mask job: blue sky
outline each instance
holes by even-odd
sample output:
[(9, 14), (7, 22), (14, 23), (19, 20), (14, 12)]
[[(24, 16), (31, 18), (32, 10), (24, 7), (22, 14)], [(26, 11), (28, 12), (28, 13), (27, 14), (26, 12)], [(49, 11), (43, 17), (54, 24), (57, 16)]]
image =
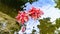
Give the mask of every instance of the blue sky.
[[(52, 6), (56, 3), (52, 0), (38, 0), (38, 1), (33, 3), (33, 5), (37, 6), (36, 5), (38, 6), (41, 7), (48, 5), (52, 5)], [(39, 5), (37, 5), (37, 4), (38, 4)]]
[[(37, 2), (33, 2), (32, 5), (36, 7), (38, 6), (39, 7), (47, 6), (48, 5), (52, 5), (52, 7), (55, 3), (54, 0), (38, 0)], [(30, 6), (30, 5), (29, 1), (28, 3), (25, 4), (29, 6)]]

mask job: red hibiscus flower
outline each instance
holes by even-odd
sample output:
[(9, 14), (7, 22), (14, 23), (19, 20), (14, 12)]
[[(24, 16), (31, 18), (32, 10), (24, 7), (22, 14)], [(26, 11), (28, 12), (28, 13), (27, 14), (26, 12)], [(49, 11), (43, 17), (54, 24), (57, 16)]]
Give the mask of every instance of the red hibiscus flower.
[(22, 11), (23, 12), (19, 11), (17, 16), (16, 17), (17, 22), (23, 24), (27, 21), (28, 21), (28, 18), (27, 13), (26, 13)]
[(22, 32), (23, 32), (27, 29), (26, 28), (24, 25), (22, 28)]
[(33, 8), (29, 11), (29, 15), (33, 18), (36, 19), (40, 17), (41, 17), (41, 15), (45, 14), (39, 9), (32, 7)]

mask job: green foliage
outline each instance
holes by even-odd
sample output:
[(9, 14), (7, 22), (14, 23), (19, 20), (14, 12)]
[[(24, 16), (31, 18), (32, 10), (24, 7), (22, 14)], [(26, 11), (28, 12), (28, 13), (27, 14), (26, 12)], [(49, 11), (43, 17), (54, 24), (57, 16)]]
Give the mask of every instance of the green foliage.
[(60, 18), (56, 19), (56, 27), (59, 28), (60, 26)]
[(21, 9), (22, 10), (21, 6), (25, 4), (28, 0), (1, 0), (1, 4), (2, 3), (10, 7), (17, 9)]
[(2, 12), (14, 18), (15, 18), (16, 14), (17, 16), (18, 11), (16, 11), (16, 9), (9, 7), (8, 6), (3, 4), (3, 3), (0, 2), (0, 12)]
[(10, 7), (14, 8), (18, 10), (23, 10), (23, 7), (21, 7), (25, 5), (25, 3), (30, 2), (31, 3), (37, 0), (0, 0), (0, 2)]
[(24, 7), (25, 3), (30, 2), (30, 3), (34, 1), (37, 1), (35, 0), (28, 0), (30, 1), (26, 0), (0, 0), (0, 12), (2, 12), (14, 18), (15, 18), (16, 14), (17, 16), (18, 10), (23, 10), (23, 5)]
[(50, 22), (50, 18), (42, 18), (44, 19), (40, 19), (40, 25), (38, 25), (38, 27), (40, 30), (40, 34), (55, 34), (55, 30), (59, 28), (60, 26), (60, 18), (58, 19), (56, 19), (56, 24), (51, 24), (54, 22)]
[(55, 0), (55, 1), (57, 5), (55, 7), (60, 9), (60, 0)]
[(15, 30), (16, 32), (20, 30), (21, 27), (19, 27), (21, 26), (17, 24), (14, 18), (12, 18), (9, 16), (1, 12), (0, 13), (0, 34), (14, 34)]
[(33, 29), (32, 34), (35, 34), (33, 33), (37, 31)]

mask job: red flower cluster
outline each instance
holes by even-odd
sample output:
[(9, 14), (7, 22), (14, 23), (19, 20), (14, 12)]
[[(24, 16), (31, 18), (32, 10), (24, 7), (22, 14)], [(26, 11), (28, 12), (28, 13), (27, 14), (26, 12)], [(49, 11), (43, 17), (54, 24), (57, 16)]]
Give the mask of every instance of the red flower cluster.
[(33, 18), (36, 19), (40, 17), (41, 17), (41, 15), (45, 14), (39, 9), (32, 7), (33, 8), (29, 11), (29, 15)]
[(28, 13), (24, 12), (20, 12), (20, 10), (16, 18), (18, 23), (24, 24), (24, 23), (28, 21), (29, 17), (28, 19), (28, 15), (35, 19), (40, 18), (38, 17), (42, 17), (40, 16), (44, 14), (40, 9), (37, 9), (33, 7), (32, 8), (29, 12), (28, 10)]
[(20, 12), (20, 10), (17, 16), (16, 15), (17, 22), (23, 24), (27, 21), (28, 21), (28, 18), (27, 13), (23, 12)]

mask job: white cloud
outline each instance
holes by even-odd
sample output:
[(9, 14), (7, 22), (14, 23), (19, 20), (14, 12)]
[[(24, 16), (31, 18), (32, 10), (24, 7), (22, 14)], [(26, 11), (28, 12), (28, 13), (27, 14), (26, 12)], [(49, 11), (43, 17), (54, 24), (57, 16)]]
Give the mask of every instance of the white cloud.
[(45, 5), (42, 9), (42, 10), (44, 13), (44, 15), (40, 18), (46, 17), (44, 18), (49, 17), (50, 17), (52, 22), (55, 21), (56, 18), (60, 18), (60, 10), (57, 8), (50, 6), (49, 7), (47, 6), (48, 7), (47, 9)]

